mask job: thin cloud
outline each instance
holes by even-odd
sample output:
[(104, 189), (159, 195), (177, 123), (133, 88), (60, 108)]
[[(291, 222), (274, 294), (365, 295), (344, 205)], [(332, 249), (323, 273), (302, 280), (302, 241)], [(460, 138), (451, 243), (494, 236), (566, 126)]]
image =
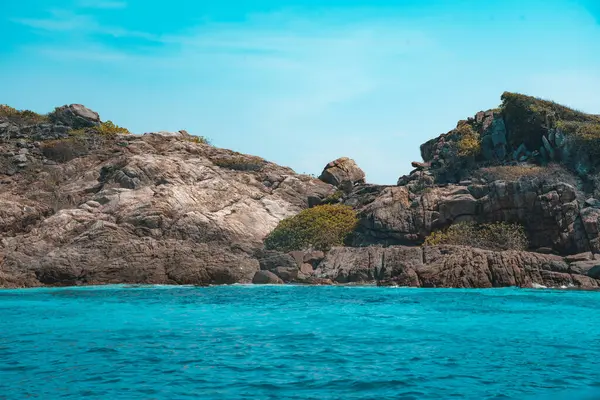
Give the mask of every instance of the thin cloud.
[(76, 3), (81, 7), (89, 8), (104, 9), (122, 9), (127, 7), (127, 3), (124, 1), (97, 0), (81, 0)]

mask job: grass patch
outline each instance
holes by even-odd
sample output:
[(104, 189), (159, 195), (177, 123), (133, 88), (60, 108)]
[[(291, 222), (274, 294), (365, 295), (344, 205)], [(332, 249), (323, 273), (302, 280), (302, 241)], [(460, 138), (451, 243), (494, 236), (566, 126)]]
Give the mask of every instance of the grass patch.
[(481, 168), (473, 172), (473, 177), (477, 179), (484, 179), (488, 182), (492, 182), (497, 180), (510, 181), (515, 181), (530, 178), (537, 178), (547, 182), (554, 182), (559, 181), (567, 183), (577, 187), (579, 184), (577, 177), (561, 164), (556, 163), (552, 163), (543, 166), (528, 164), (513, 165), (493, 166)]
[(293, 217), (282, 220), (274, 230), (265, 238), (265, 247), (270, 250), (287, 251), (314, 249), (326, 251), (335, 246), (343, 245), (346, 239), (356, 228), (358, 221), (355, 211), (350, 206), (336, 205), (320, 205), (303, 211)]
[(436, 231), (431, 233), (425, 240), (425, 244), (430, 246), (443, 245), (461, 245), (496, 251), (511, 250), (517, 250), (522, 251), (528, 249), (529, 244), (525, 230), (522, 225), (503, 222), (484, 224), (464, 223), (458, 223), (450, 226), (444, 231)]

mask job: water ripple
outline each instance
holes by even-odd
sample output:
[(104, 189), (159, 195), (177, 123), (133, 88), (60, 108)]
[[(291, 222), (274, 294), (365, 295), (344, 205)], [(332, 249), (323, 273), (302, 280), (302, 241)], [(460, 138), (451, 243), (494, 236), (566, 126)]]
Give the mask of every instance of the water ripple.
[(600, 313), (596, 313), (600, 292), (535, 291), (514, 289), (492, 290), (430, 290), (392, 288), (266, 287), (236, 285), (225, 287), (104, 287), (0, 291), (0, 399), (198, 399), (455, 399), (595, 399), (600, 392), (595, 373), (600, 365)]

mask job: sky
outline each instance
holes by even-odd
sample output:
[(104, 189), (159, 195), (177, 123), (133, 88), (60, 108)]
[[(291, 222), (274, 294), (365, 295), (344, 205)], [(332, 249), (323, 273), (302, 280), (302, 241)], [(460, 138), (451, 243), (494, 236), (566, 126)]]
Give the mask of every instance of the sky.
[(455, 127), (457, 121), (498, 105), (503, 91), (514, 91), (554, 100), (589, 113), (600, 113), (600, 2), (596, 0), (418, 0), (394, 1), (372, 0), (169, 0), (0, 0), (0, 103), (44, 113), (64, 104), (80, 103), (100, 113), (102, 120), (110, 120), (137, 133), (184, 130), (211, 138), (214, 145), (260, 156), (300, 172), (319, 175), (326, 163), (343, 155), (354, 159), (365, 172), (370, 183), (391, 184), (411, 170), (410, 162), (420, 160), (419, 144)]

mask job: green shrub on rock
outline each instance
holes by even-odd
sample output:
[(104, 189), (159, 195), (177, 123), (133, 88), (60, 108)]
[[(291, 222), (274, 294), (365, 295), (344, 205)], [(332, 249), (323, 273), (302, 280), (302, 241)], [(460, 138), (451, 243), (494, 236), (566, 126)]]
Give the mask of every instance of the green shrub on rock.
[(295, 216), (282, 220), (274, 230), (265, 238), (265, 247), (269, 250), (275, 250), (287, 252), (297, 250), (313, 249), (326, 251), (335, 246), (343, 245), (345, 240), (355, 230), (358, 220), (355, 212), (351, 207), (342, 205), (322, 205), (304, 210)]
[(425, 244), (430, 246), (441, 245), (461, 245), (497, 251), (508, 250), (526, 250), (529, 246), (527, 236), (522, 225), (503, 222), (497, 222), (495, 223), (482, 224), (466, 223), (459, 223), (452, 225), (444, 231), (436, 231), (431, 233), (426, 239)]

